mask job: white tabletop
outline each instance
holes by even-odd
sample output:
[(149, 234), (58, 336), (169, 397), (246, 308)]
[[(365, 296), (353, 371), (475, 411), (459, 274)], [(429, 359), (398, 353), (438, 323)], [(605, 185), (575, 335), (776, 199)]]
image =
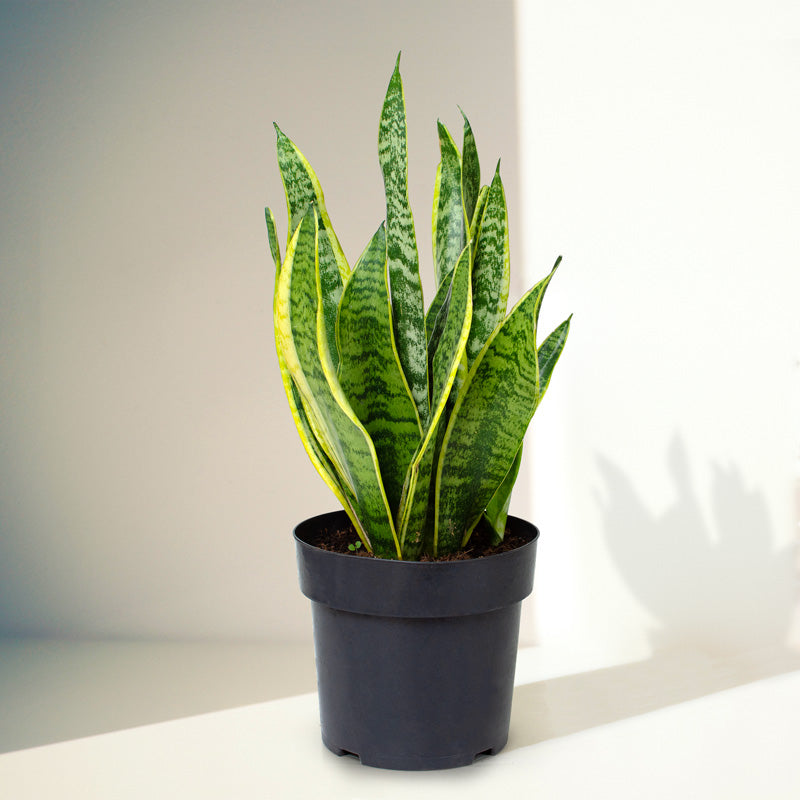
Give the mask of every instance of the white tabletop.
[(521, 653), (509, 744), (499, 756), (483, 758), (471, 767), (438, 772), (404, 773), (362, 767), (354, 758), (337, 758), (320, 744), (316, 694), (297, 696), (8, 753), (0, 756), (0, 797), (12, 800), (84, 799), (219, 798), (341, 798), (367, 800), (382, 798), (484, 798), (515, 789), (519, 798), (704, 798), (797, 799), (800, 795), (800, 673), (795, 662), (784, 659), (773, 677), (747, 682), (748, 661), (714, 665), (706, 659), (684, 653), (628, 664), (525, 682), (537, 668), (536, 652)]

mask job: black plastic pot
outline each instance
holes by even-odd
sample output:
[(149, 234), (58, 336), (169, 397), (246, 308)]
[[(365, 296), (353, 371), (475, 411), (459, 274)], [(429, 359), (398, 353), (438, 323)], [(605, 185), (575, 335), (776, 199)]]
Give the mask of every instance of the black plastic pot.
[(356, 754), (364, 765), (405, 770), (427, 770), (470, 765), (478, 755), (498, 753), (507, 742), (518, 641), (521, 602), (532, 590), (538, 529), (522, 519), (508, 517), (509, 529), (531, 537), (530, 542), (514, 550), (482, 558), (447, 562), (402, 562), (332, 553), (311, 545), (321, 528), (345, 527), (349, 522), (343, 511), (310, 518), (296, 527), (295, 533), (301, 590), (312, 602), (322, 736), (324, 744), (337, 755)]

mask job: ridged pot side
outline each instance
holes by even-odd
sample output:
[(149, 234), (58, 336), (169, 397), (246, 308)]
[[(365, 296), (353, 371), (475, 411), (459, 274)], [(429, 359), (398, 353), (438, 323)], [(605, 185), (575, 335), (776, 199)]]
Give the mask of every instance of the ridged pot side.
[(309, 544), (322, 528), (348, 524), (345, 512), (333, 512), (304, 521), (295, 530), (301, 589), (312, 601), (312, 608), (323, 742), (337, 754), (355, 754), (366, 765), (407, 770), (447, 768), (471, 764), (477, 755), (497, 753), (507, 742), (518, 638), (521, 602), (532, 590), (538, 529), (522, 519), (508, 517), (509, 531), (530, 536), (530, 542), (516, 549), (482, 558), (443, 562), (400, 562), (346, 555), (322, 550)]

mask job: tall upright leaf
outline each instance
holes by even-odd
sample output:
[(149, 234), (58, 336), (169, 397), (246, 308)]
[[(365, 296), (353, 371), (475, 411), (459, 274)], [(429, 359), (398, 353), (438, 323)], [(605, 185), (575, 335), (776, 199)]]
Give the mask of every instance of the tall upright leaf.
[(322, 297), (326, 323), (326, 341), (334, 365), (338, 364), (338, 354), (335, 344), (335, 321), (344, 281), (349, 277), (350, 269), (340, 244), (332, 227), (325, 204), (322, 189), (314, 170), (295, 144), (276, 125), (278, 161), (286, 196), (289, 221), (289, 241), (311, 203), (316, 206), (320, 220), (318, 226), (318, 254), (322, 291)]
[(500, 176), (499, 163), (486, 197), (486, 202), (478, 225), (473, 268), (473, 320), (467, 347), (467, 359), (472, 363), (492, 333), (505, 316), (510, 282), (510, 264), (508, 223), (505, 194)]
[(475, 138), (470, 124), (462, 109), (460, 109), (464, 122), (462, 156), (462, 194), (467, 226), (471, 225), (475, 211), (480, 187), (480, 167)]
[(449, 396), (464, 356), (472, 312), (471, 285), (469, 271), (469, 250), (465, 247), (454, 270), (446, 320), (443, 328), (432, 371), (433, 393), (431, 422), (409, 468), (404, 484), (400, 516), (397, 527), (402, 546), (410, 558), (416, 558), (424, 543), (424, 537), (428, 524), (429, 502), (432, 478), (438, 453), (438, 446), (441, 442), (440, 430)]
[(279, 278), (275, 311), (278, 343), (287, 368), (297, 387), (304, 410), (322, 448), (339, 474), (341, 481), (353, 495), (358, 506), (361, 537), (368, 542), (376, 554), (391, 558), (400, 556), (399, 544), (381, 478), (374, 446), (364, 427), (357, 419), (338, 384), (327, 354), (319, 346), (319, 341), (324, 335), (324, 322), (320, 299), (317, 214), (311, 207), (301, 221), (289, 246)]
[(467, 228), (462, 196), (461, 175), (461, 159), (457, 148), (448, 130), (442, 123), (438, 122), (441, 159), (440, 174), (438, 180), (438, 200), (433, 220), (435, 225), (433, 232), (435, 268), (438, 288), (450, 276), (465, 245)]
[(398, 56), (397, 62), (388, 87), (380, 119), (378, 149), (386, 196), (386, 230), (388, 265), (392, 303), (394, 333), (397, 350), (403, 371), (423, 423), (427, 423), (429, 413), (426, 347), (424, 323), (424, 307), (414, 223), (408, 197), (408, 166), (405, 104)]
[(415, 404), (404, 378), (394, 340), (387, 274), (386, 235), (382, 224), (360, 258), (342, 295), (337, 328), (341, 358), (338, 371), (341, 387), (353, 410), (374, 443), (381, 475), (393, 518), (397, 515), (405, 474), (421, 438), (422, 431)]
[(527, 293), (493, 334), (473, 364), (450, 417), (438, 463), (436, 479), (436, 517), (435, 538), (438, 551), (444, 553), (456, 551), (467, 540), (486, 507), (510, 470), (539, 400), (540, 382), (537, 349), (537, 317), (542, 298), (554, 272)]

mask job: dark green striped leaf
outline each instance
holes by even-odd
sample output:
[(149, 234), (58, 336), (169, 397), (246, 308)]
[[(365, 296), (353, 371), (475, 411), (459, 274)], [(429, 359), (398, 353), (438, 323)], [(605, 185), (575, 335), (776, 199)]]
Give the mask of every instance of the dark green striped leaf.
[(474, 135), (470, 124), (463, 110), (459, 109), (462, 114), (464, 121), (462, 157), (462, 193), (467, 225), (471, 224), (474, 214), (479, 193), (480, 183), (480, 165)]
[(473, 319), (467, 349), (467, 359), (472, 363), (492, 333), (505, 316), (510, 282), (510, 263), (508, 225), (505, 194), (499, 172), (499, 164), (487, 194), (486, 201), (478, 227), (473, 267)]
[[(319, 238), (329, 243), (331, 256), (336, 264), (342, 280), (346, 280), (350, 272), (345, 256), (331, 224), (320, 183), (312, 167), (294, 143), (274, 124), (277, 135), (277, 157), (286, 197), (289, 222), (288, 241), (292, 238), (309, 205), (313, 202), (318, 209), (324, 231)], [(325, 245), (320, 245), (320, 254), (326, 250)]]
[(423, 298), (413, 217), (408, 200), (408, 167), (405, 104), (398, 56), (397, 63), (388, 87), (380, 119), (378, 148), (386, 195), (386, 234), (395, 341), (401, 365), (422, 421), (426, 425), (429, 414), (427, 366)]
[(280, 250), (274, 214), (270, 208), (266, 208), (265, 213), (269, 244), (272, 257), (277, 270), (280, 270), (281, 263)]
[(438, 200), (434, 216), (434, 257), (437, 286), (445, 282), (452, 272), (459, 257), (466, 243), (466, 223), (462, 199), (461, 176), (461, 159), (457, 148), (449, 132), (442, 123), (438, 122), (441, 158), (441, 171), (438, 180)]
[(451, 415), (445, 435), (436, 475), (436, 524), (434, 538), (439, 553), (453, 552), (463, 545), (511, 468), (539, 400), (539, 375), (536, 338), (536, 325), (541, 300), (556, 268), (549, 275), (527, 293), (493, 334), (471, 368)]
[(511, 496), (518, 474), (521, 462), (523, 446), (521, 444), (513, 463), (507, 474), (487, 505), (484, 516), (494, 531), (494, 541), (497, 543), (501, 542), (504, 536)]
[(339, 368), (339, 383), (353, 410), (374, 443), (384, 486), (393, 518), (397, 515), (405, 474), (421, 438), (422, 430), (415, 405), (404, 377), (394, 342), (387, 275), (386, 235), (382, 224), (357, 263), (342, 296), (339, 313), (337, 334), (341, 357)]
[(287, 368), (295, 383), (309, 424), (325, 454), (337, 472), (341, 484), (356, 500), (362, 535), (377, 555), (390, 558), (399, 557), (399, 544), (380, 475), (376, 453), (370, 437), (357, 419), (342, 390), (325, 347), (318, 346), (325, 339), (325, 322), (319, 299), (317, 214), (311, 209), (302, 219), (289, 246), (279, 278), (275, 312), (278, 344)]
[(452, 388), (463, 360), (472, 312), (471, 285), (469, 271), (469, 251), (466, 247), (457, 262), (452, 278), (452, 286), (448, 305), (447, 316), (434, 361), (432, 378), (434, 387), (431, 422), (409, 468), (404, 485), (400, 516), (397, 527), (404, 554), (414, 559), (424, 544), (426, 530), (434, 524), (428, 518), (431, 484), (442, 434), (444, 414)]

